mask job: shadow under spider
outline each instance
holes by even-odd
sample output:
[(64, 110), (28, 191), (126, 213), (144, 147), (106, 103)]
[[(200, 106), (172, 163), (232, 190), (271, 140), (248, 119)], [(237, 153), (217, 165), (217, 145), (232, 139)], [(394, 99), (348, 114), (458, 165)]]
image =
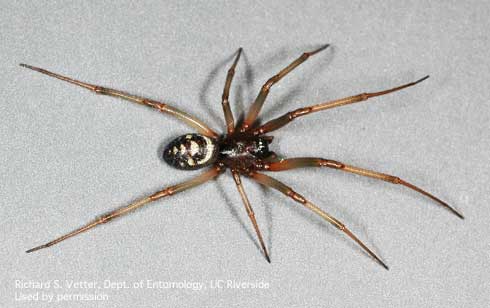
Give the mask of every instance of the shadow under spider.
[[(218, 84), (217, 76), (219, 75), (218, 72), (222, 70), (225, 71), (225, 76), (228, 69), (229, 63), (234, 59), (236, 55), (236, 51), (234, 51), (233, 54), (228, 57), (224, 60), (218, 63), (208, 74), (199, 92), (199, 103), (204, 105), (208, 111), (213, 122), (217, 124), (221, 127), (225, 127), (226, 124), (223, 118), (222, 113), (218, 114), (212, 106), (215, 104), (219, 106), (221, 111), (221, 97), (215, 100), (217, 102), (210, 103), (207, 93), (208, 93), (210, 89), (212, 84)], [(224, 76), (221, 86), (224, 86), (225, 78)]]
[[(299, 51), (309, 50), (305, 47), (303, 48), (295, 48), (294, 52), (283, 48), (273, 53), (256, 63), (252, 65), (247, 55), (246, 48), (241, 52), (244, 65), (236, 67), (236, 75), (243, 74), (244, 78), (236, 81), (235, 89), (231, 89), (234, 94), (234, 100), (229, 103), (234, 111), (237, 124), (240, 125), (244, 115), (252, 104), (259, 92), (261, 85), (254, 89), (254, 85), (256, 77), (253, 67), (265, 68), (265, 71), (270, 71), (272, 67), (277, 68), (277, 74), (283, 65), (299, 54)], [(315, 59), (319, 62), (301, 79), (300, 83), (289, 88), (277, 98), (271, 98), (274, 102), (269, 103), (271, 107), (265, 110), (257, 121), (256, 125), (260, 125), (261, 120), (267, 118), (274, 116), (281, 106), (288, 106), (293, 100), (297, 100), (298, 94), (304, 93), (305, 86), (316, 76), (326, 68), (333, 60), (335, 49), (331, 45), (327, 54), (326, 59)], [(218, 123), (222, 127), (225, 123), (222, 115), (210, 107), (215, 104), (220, 106), (220, 98), (211, 103), (207, 94), (212, 86), (223, 87), (226, 74), (229, 65), (236, 55), (236, 50), (233, 54), (217, 64), (208, 74), (199, 92), (199, 102), (205, 105), (214, 123)], [(220, 71), (223, 71), (223, 81), (217, 80)], [(272, 75), (266, 76), (260, 83), (265, 83)], [(305, 103), (301, 101), (300, 105)]]
[[(327, 66), (332, 62), (335, 55), (335, 47), (330, 45), (328, 49), (324, 51), (326, 55), (315, 59), (316, 62), (313, 68), (311, 68), (305, 73), (300, 71), (296, 74), (303, 74), (304, 77), (300, 78), (295, 85), (290, 85), (281, 95), (276, 98), (272, 90), (269, 98), (269, 103), (266, 105), (271, 107), (266, 109), (265, 107), (258, 119), (256, 125), (259, 125), (265, 119), (270, 119), (282, 114), (284, 112), (280, 112), (280, 108), (290, 105), (293, 101), (297, 103), (297, 108), (309, 104), (299, 97), (299, 94), (305, 93), (309, 88), (310, 81), (314, 79), (320, 72), (324, 72)], [(309, 50), (311, 46), (307, 47), (296, 48), (292, 51), (283, 48), (277, 52), (273, 53), (256, 64), (254, 65), (257, 67), (277, 67), (276, 74), (286, 62), (287, 63), (299, 55), (305, 50)], [(253, 102), (260, 89), (261, 88), (257, 88), (249, 103), (251, 105)], [(272, 75), (270, 76), (266, 76), (260, 83), (265, 83)], [(306, 70), (306, 66), (301, 69)], [(320, 98), (321, 100), (325, 98)]]
[[(284, 200), (281, 196), (275, 197), (274, 191), (266, 187), (262, 187), (264, 191), (267, 198), (272, 203), (279, 205), (284, 205), (304, 219), (308, 223), (313, 224), (320, 229), (322, 234), (324, 232), (329, 235), (335, 240), (338, 239), (349, 247), (359, 252), (369, 258), (371, 257), (360, 247), (353, 242), (346, 236), (338, 236), (339, 232), (332, 225), (328, 224), (321, 218), (301, 207), (299, 207), (294, 204), (289, 203), (290, 200)], [(358, 219), (355, 219), (351, 212), (347, 210), (348, 206), (335, 207), (335, 217), (342, 217), (342, 221), (350, 221), (349, 225), (359, 233), (363, 238), (365, 242), (369, 242), (374, 251), (381, 257), (383, 257), (378, 254), (379, 250), (378, 246), (371, 241), (365, 225), (361, 224)], [(326, 211), (331, 212), (332, 207), (326, 207), (324, 201), (318, 200), (320, 201), (313, 202), (323, 208), (327, 208)], [(330, 239), (326, 237), (325, 240), (327, 241)]]
[(247, 236), (253, 243), (260, 252), (261, 248), (256, 240), (255, 236), (250, 231), (247, 227), (245, 223), (240, 217), (238, 214), (236, 207), (235, 209), (235, 204), (228, 196), (226, 192), (226, 191), (221, 183), (217, 181), (214, 181), (216, 187), (217, 187), (218, 191), (223, 198), (228, 209), (230, 213), (233, 217), (241, 226), (245, 231)]

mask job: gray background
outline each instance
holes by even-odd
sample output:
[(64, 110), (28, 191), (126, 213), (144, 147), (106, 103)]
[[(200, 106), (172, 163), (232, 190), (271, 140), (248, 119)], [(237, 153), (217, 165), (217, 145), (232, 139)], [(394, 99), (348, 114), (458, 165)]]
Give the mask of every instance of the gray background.
[[(229, 306), (236, 303), (244, 306), (401, 307), (487, 307), (489, 302), (489, 136), (489, 1), (357, 1), (320, 1), (301, 4), (297, 1), (137, 2), (25, 2), (3, 1), (0, 16), (1, 51), (0, 122), (1, 269), (1, 307), (72, 307)], [(362, 103), (318, 113), (299, 120), (276, 133), (272, 149), (286, 156), (321, 156), (397, 175), (438, 195), (466, 214), (464, 222), (426, 198), (401, 187), (332, 170), (303, 169), (275, 175), (344, 222), (391, 266), (390, 272), (382, 269), (341, 233), (281, 195), (244, 180), (271, 253), (272, 265), (265, 262), (229, 173), (211, 183), (157, 203), (46, 250), (26, 255), (24, 251), (91, 221), (96, 216), (167, 186), (190, 178), (199, 173), (174, 170), (159, 159), (161, 146), (191, 129), (176, 120), (143, 107), (107, 97), (103, 97), (17, 66), (22, 61), (87, 81), (164, 101), (198, 116), (217, 129), (224, 127), (220, 102), (225, 73), (238, 46), (245, 49), (231, 92), (233, 111), (241, 115), (250, 104), (263, 82), (302, 53), (329, 42), (332, 48), (312, 58), (273, 88), (261, 117), (266, 120), (297, 107), (364, 92), (384, 89), (431, 74), (431, 78), (414, 88)], [(14, 283), (51, 280), (128, 282), (129, 288), (121, 290), (20, 289)], [(47, 303), (15, 301), (15, 294), (39, 291), (57, 294), (106, 293), (108, 301)], [(132, 288), (131, 283), (147, 279), (170, 282), (197, 281), (208, 285), (206, 290)], [(242, 282), (268, 282), (269, 289), (211, 289), (209, 281), (230, 279)]]

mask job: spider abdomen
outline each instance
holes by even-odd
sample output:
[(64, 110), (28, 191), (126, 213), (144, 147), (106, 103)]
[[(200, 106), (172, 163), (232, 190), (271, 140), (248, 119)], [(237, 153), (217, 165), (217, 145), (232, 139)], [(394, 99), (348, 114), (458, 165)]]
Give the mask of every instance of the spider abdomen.
[(218, 151), (216, 140), (202, 135), (193, 133), (180, 136), (173, 140), (165, 148), (163, 154), (163, 158), (167, 163), (176, 168), (186, 170), (192, 170), (199, 169), (212, 163), (216, 160)]

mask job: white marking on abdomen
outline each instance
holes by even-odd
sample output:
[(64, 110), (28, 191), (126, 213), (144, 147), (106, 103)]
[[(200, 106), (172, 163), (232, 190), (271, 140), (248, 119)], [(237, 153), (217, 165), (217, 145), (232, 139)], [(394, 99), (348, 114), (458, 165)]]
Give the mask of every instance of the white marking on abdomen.
[(206, 155), (203, 159), (198, 161), (198, 164), (203, 164), (210, 160), (211, 159), (214, 152), (215, 146), (212, 140), (206, 136), (202, 136), (204, 139), (206, 143)]
[(190, 144), (190, 152), (191, 156), (192, 156), (196, 155), (199, 151), (199, 146), (195, 141), (191, 141)]
[(180, 144), (180, 154), (183, 155), (185, 154), (187, 149), (186, 148), (184, 145), (185, 144)]

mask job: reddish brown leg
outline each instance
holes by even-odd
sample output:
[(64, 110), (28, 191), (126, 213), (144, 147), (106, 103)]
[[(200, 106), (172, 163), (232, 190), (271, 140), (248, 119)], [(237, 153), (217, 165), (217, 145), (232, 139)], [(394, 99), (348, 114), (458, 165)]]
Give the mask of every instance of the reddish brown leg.
[(264, 241), (257, 223), (253, 209), (249, 201), (242, 184), (240, 176), (238, 172), (234, 170), (232, 170), (232, 174), (234, 178), (236, 185), (241, 197), (248, 215), (252, 223), (255, 230), (266, 259), (270, 264), (271, 261), (264, 242)]
[(242, 125), (241, 130), (243, 132), (249, 128), (253, 124), (257, 117), (268, 95), (270, 88), (290, 72), (298, 66), (304, 62), (311, 56), (327, 48), (329, 45), (327, 44), (316, 50), (309, 52), (305, 52), (298, 58), (278, 73), (269, 79), (262, 87), (258, 95), (250, 109)]
[(298, 168), (307, 167), (327, 167), (349, 172), (356, 174), (381, 180), (395, 184), (400, 184), (420, 193), (430, 198), (449, 210), (459, 218), (464, 219), (464, 216), (446, 203), (438, 198), (414, 185), (403, 180), (398, 177), (365, 169), (360, 168), (345, 164), (344, 163), (332, 160), (319, 158), (310, 158), (306, 157), (304, 158), (298, 158), (286, 159), (278, 162), (268, 163), (264, 164), (263, 169), (270, 171), (281, 171)]
[(427, 79), (430, 76), (426, 76), (416, 81), (409, 83), (390, 89), (378, 92), (368, 93), (364, 93), (336, 100), (297, 109), (272, 120), (253, 130), (254, 135), (264, 134), (278, 129), (286, 125), (298, 117), (303, 116), (323, 110), (341, 106), (358, 102), (364, 101), (372, 97), (380, 96), (401, 90), (405, 88), (410, 87)]
[(54, 73), (44, 69), (24, 64), (20, 64), (20, 66), (31, 69), (38, 72), (76, 85), (85, 88), (94, 92), (94, 93), (116, 97), (131, 101), (135, 103), (152, 107), (162, 112), (173, 116), (179, 119), (198, 130), (202, 134), (214, 138), (218, 137), (218, 134), (211, 129), (202, 121), (180, 110), (166, 104), (158, 102), (148, 99), (136, 96), (116, 90), (91, 84), (80, 81)]
[(47, 243), (33, 248), (26, 251), (28, 253), (41, 249), (49, 247), (69, 238), (93, 228), (100, 224), (106, 223), (113, 219), (126, 214), (149, 203), (157, 200), (196, 186), (204, 183), (214, 178), (219, 175), (221, 171), (220, 168), (215, 167), (195, 178), (190, 180), (164, 189), (153, 194), (152, 195), (139, 200), (125, 207), (117, 209), (109, 213), (104, 215), (90, 223), (84, 226)]
[(273, 178), (266, 175), (254, 172), (248, 175), (262, 185), (270, 187), (275, 189), (281, 192), (295, 201), (301, 204), (315, 213), (330, 223), (348, 236), (358, 244), (362, 249), (379, 263), (383, 267), (388, 270), (388, 266), (373, 252), (361, 241), (341, 222), (315, 205), (305, 198), (281, 182)]
[(231, 135), (234, 131), (235, 127), (234, 126), (234, 119), (229, 103), (229, 93), (232, 81), (235, 73), (235, 69), (240, 57), (243, 48), (239, 48), (237, 55), (232, 65), (228, 71), (226, 80), (222, 96), (222, 106), (224, 114), (227, 130), (228, 135)]

